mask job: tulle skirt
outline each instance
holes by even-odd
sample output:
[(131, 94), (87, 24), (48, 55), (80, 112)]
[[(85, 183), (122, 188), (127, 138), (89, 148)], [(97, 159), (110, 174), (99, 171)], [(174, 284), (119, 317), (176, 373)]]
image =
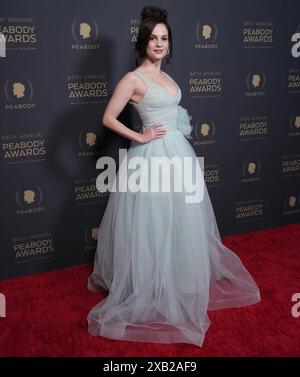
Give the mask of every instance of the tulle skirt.
[[(98, 230), (98, 240), (93, 271), (88, 279), (88, 289), (95, 292), (107, 291), (108, 295), (90, 310), (87, 318), (89, 331), (91, 335), (121, 340), (163, 343), (188, 343), (202, 346), (210, 322), (207, 311), (225, 308), (246, 306), (260, 301), (260, 292), (255, 282), (236, 254), (222, 244), (213, 209), (205, 183), (201, 202), (187, 203), (185, 192), (152, 193), (148, 192), (111, 192), (104, 215)], [(132, 141), (127, 157), (142, 156), (149, 160), (151, 156), (184, 157), (191, 157), (196, 164), (197, 157), (191, 145), (179, 131), (170, 132), (161, 139), (157, 139), (147, 144), (137, 144)], [(127, 169), (123, 161), (119, 167), (116, 181)]]

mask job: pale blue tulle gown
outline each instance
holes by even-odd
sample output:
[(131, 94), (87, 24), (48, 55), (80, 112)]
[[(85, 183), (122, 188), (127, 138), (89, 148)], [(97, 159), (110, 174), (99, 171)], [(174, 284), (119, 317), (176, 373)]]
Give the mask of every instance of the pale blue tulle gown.
[[(89, 331), (91, 335), (120, 340), (165, 343), (188, 343), (201, 346), (210, 323), (207, 311), (224, 308), (248, 306), (260, 301), (259, 288), (236, 254), (222, 244), (213, 209), (205, 183), (203, 201), (196, 203), (187, 203), (185, 199), (186, 192), (163, 192), (159, 193), (143, 192), (111, 192), (104, 215), (98, 230), (98, 241), (93, 270), (88, 280), (88, 289), (92, 291), (109, 291), (108, 296), (91, 309), (87, 317)], [(177, 87), (176, 95), (171, 94), (167, 89), (151, 80), (137, 68), (134, 73), (143, 80), (147, 87), (146, 94), (139, 103), (131, 102), (138, 112), (144, 127), (149, 127), (158, 122), (168, 130), (167, 134), (146, 144), (131, 143), (127, 157), (142, 156), (149, 160), (153, 156), (181, 157), (190, 156), (195, 162), (197, 157), (188, 139), (192, 128), (187, 110), (179, 105), (182, 96), (180, 88), (172, 77), (164, 73)], [(126, 164), (121, 161), (116, 179), (126, 170)]]

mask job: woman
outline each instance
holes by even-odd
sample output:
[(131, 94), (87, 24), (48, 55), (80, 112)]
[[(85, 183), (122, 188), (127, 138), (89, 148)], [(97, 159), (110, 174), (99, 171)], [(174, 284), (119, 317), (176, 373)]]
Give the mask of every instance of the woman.
[[(201, 200), (186, 202), (186, 191), (150, 192), (111, 192), (107, 206), (98, 231), (98, 241), (93, 271), (88, 280), (88, 288), (93, 291), (108, 290), (108, 296), (91, 309), (88, 316), (89, 332), (93, 335), (122, 340), (164, 343), (190, 343), (201, 347), (210, 322), (206, 311), (224, 308), (246, 306), (260, 301), (259, 289), (237, 255), (222, 244), (205, 182)], [(136, 69), (126, 74), (117, 85), (103, 115), (103, 124), (132, 142), (126, 158), (142, 157), (148, 162), (154, 156), (171, 158), (176, 157), (182, 162), (184, 157), (188, 157), (198, 166), (197, 157), (188, 140), (192, 129), (186, 109), (180, 106), (181, 90), (175, 81), (160, 69), (163, 59), (172, 55), (172, 34), (167, 19), (167, 11), (156, 7), (145, 7), (140, 15), (142, 20), (136, 45), (139, 56)], [(134, 106), (141, 117), (143, 128), (141, 133), (131, 130), (116, 119), (128, 102)], [(129, 172), (122, 160), (117, 176), (118, 183)], [(195, 174), (201, 175), (199, 168)]]

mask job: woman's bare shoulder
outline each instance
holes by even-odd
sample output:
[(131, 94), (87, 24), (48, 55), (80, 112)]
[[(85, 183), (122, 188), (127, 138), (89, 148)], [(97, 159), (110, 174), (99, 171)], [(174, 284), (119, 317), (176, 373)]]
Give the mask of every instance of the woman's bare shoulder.
[(120, 81), (126, 86), (129, 88), (134, 89), (134, 90), (144, 92), (145, 88), (145, 86), (143, 82), (137, 74), (133, 71), (128, 71), (128, 72), (124, 74)]
[(139, 80), (136, 74), (132, 71), (128, 71), (120, 78), (119, 82), (122, 86), (133, 87), (135, 88), (139, 86)]
[(134, 71), (129, 71), (123, 75), (122, 79), (131, 81), (135, 81), (139, 78), (138, 77), (135, 73)]

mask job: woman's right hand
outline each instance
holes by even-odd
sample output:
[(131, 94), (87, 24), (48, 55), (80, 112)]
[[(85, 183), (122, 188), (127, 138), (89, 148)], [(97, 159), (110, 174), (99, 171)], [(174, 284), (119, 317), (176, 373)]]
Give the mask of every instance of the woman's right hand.
[(144, 128), (143, 132), (140, 134), (139, 143), (141, 143), (142, 144), (147, 143), (155, 139), (163, 137), (167, 132), (160, 124), (156, 123), (154, 125), (148, 128)]

